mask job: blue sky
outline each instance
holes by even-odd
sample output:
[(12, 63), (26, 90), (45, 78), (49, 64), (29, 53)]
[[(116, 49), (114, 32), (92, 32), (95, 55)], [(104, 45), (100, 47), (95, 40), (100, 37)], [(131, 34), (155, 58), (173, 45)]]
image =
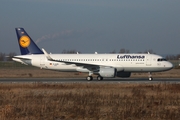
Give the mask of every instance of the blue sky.
[(107, 53), (114, 50), (117, 52), (122, 48), (128, 49), (131, 53), (142, 52), (151, 49), (158, 54), (180, 54), (180, 13), (179, 15), (180, 7), (180, 0), (152, 0), (148, 1), (142, 0), (88, 0), (90, 1), (84, 0), (0, 0), (0, 52), (6, 53), (13, 52), (20, 53), (15, 32), (15, 27), (23, 27), (40, 48), (45, 48), (48, 52), (57, 53), (61, 53), (64, 49), (69, 50), (74, 49), (83, 53), (93, 53), (96, 51), (100, 53)]

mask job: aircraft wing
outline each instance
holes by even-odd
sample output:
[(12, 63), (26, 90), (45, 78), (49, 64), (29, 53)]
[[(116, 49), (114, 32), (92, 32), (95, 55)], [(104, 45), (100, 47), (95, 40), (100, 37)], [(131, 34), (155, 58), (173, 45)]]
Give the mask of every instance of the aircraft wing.
[[(98, 68), (102, 67), (99, 65), (94, 64), (82, 63), (77, 62), (65, 61), (56, 60), (54, 59), (42, 48), (42, 50), (46, 57), (49, 61), (61, 62), (66, 64), (69, 65), (75, 64), (77, 66), (81, 67), (86, 68), (91, 71), (95, 71), (100, 69)], [(109, 66), (102, 66), (103, 67), (111, 67)]]

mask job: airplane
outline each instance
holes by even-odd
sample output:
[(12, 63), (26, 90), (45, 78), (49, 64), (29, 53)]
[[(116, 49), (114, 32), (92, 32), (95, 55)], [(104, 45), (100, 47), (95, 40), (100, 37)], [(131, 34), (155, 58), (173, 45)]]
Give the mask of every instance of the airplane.
[(153, 72), (158, 72), (167, 71), (173, 68), (173, 67), (172, 63), (171, 63), (161, 56), (159, 55), (147, 53), (145, 54), (129, 54), (131, 53), (125, 54), (96, 54), (98, 53), (92, 54), (48, 54), (44, 48), (40, 49), (31, 38), (24, 29), (25, 28), (17, 27), (19, 28), (15, 28), (17, 36), (19, 47), (20, 47), (21, 55), (14, 56), (12, 59), (17, 62), (19, 62), (26, 65), (30, 65), (41, 68), (42, 69), (54, 70), (64, 72), (84, 72), (90, 74), (85, 79), (89, 81), (93, 80), (93, 76), (91, 75), (97, 75), (97, 80), (103, 80), (103, 78), (112, 78), (119, 77), (123, 78), (130, 77), (132, 72), (146, 72), (149, 74), (148, 77), (150, 81), (153, 80), (152, 73)]

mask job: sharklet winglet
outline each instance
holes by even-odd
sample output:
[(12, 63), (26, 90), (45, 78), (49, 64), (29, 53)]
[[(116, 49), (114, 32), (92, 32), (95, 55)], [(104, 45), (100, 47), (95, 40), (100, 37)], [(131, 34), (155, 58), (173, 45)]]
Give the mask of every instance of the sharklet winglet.
[(42, 48), (42, 50), (48, 60), (53, 61), (54, 61), (50, 56), (45, 50), (45, 49)]

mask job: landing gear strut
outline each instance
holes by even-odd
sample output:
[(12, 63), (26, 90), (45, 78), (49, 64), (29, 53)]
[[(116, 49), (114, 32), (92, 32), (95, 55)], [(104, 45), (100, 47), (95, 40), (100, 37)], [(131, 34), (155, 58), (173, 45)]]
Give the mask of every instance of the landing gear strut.
[(90, 81), (93, 80), (92, 74), (94, 73), (90, 72), (89, 71), (89, 76), (86, 77), (86, 80)]
[(153, 79), (151, 72), (148, 72), (149, 80), (150, 81), (154, 80)]

